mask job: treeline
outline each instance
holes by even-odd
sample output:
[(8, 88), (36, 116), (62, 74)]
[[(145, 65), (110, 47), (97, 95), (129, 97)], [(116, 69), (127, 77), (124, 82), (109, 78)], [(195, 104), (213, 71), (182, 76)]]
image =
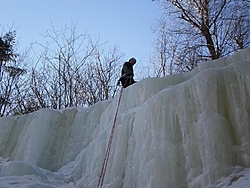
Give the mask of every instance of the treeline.
[[(40, 54), (31, 50), (23, 54), (16, 53), (16, 31), (9, 31), (0, 38), (0, 112), (0, 116), (26, 114), (42, 108), (47, 108), (62, 109), (68, 107), (89, 106), (99, 101), (113, 98), (118, 91), (117, 80), (120, 75), (120, 67), (123, 55), (116, 46), (107, 48), (106, 44), (100, 44), (99, 40), (93, 41), (87, 34), (83, 35), (76, 35), (75, 25), (72, 29), (67, 27), (61, 31), (57, 31), (53, 29), (46, 32), (44, 36), (48, 42), (45, 44), (37, 44), (41, 50)], [(33, 58), (28, 56), (32, 52)]]
[(239, 50), (250, 46), (250, 0), (152, 0), (162, 9), (162, 16), (153, 29), (156, 35), (154, 50), (155, 52), (151, 59), (151, 62), (154, 67), (154, 75), (159, 77), (180, 72), (189, 72), (202, 62), (217, 59), (232, 54)]

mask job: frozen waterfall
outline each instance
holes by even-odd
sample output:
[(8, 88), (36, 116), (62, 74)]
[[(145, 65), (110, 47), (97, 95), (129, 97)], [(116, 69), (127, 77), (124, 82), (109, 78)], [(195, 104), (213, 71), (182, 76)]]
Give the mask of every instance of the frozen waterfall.
[[(114, 137), (103, 187), (108, 188), (186, 188), (241, 187), (250, 185), (250, 47), (229, 57), (201, 64), (190, 73), (173, 75), (162, 78), (147, 78), (129, 87), (124, 89), (117, 119)], [(87, 108), (72, 108), (61, 110), (43, 109), (28, 115), (0, 118), (0, 188), (28, 187), (47, 188), (83, 188), (93, 188), (97, 185), (118, 101), (118, 96), (112, 100), (100, 102)]]

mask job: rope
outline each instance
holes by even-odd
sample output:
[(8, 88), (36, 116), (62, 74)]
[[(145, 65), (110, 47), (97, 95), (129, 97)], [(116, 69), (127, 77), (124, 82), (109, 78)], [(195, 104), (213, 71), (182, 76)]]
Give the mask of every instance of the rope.
[(122, 87), (119, 98), (117, 107), (114, 120), (113, 125), (111, 131), (110, 137), (108, 145), (105, 156), (102, 168), (100, 177), (98, 183), (97, 188), (102, 188), (103, 183), (106, 170), (108, 162), (111, 146), (112, 141), (115, 127), (115, 125), (117, 117), (118, 111), (120, 104), (121, 99), (123, 90), (123, 87)]

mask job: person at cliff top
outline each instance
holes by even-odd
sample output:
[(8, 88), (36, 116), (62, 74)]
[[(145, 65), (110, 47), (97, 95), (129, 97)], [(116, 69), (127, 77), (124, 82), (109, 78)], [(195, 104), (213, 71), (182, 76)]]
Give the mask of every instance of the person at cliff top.
[(136, 62), (136, 59), (135, 58), (131, 58), (131, 59), (123, 64), (123, 67), (121, 72), (121, 76), (118, 82), (118, 85), (120, 81), (121, 82), (123, 87), (125, 88), (129, 86), (130, 85), (134, 84), (135, 82), (133, 78), (134, 77), (133, 66)]

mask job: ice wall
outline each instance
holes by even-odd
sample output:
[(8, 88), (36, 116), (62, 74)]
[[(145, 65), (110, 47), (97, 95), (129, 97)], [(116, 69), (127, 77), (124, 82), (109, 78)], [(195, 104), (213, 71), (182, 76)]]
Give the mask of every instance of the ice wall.
[[(171, 188), (192, 187), (216, 187), (221, 178), (231, 174), (235, 166), (250, 167), (250, 48), (239, 52), (230, 57), (202, 64), (190, 73), (174, 75), (161, 78), (147, 78), (129, 87), (124, 90), (116, 124), (109, 162), (104, 181), (104, 187), (143, 188), (157, 188), (166, 187)], [(118, 101), (118, 96), (115, 99), (98, 103), (88, 108), (71, 108), (60, 111), (49, 109), (43, 109), (28, 115), (15, 117), (0, 117), (0, 187), (26, 186), (31, 187), (96, 187), (97, 185)]]

